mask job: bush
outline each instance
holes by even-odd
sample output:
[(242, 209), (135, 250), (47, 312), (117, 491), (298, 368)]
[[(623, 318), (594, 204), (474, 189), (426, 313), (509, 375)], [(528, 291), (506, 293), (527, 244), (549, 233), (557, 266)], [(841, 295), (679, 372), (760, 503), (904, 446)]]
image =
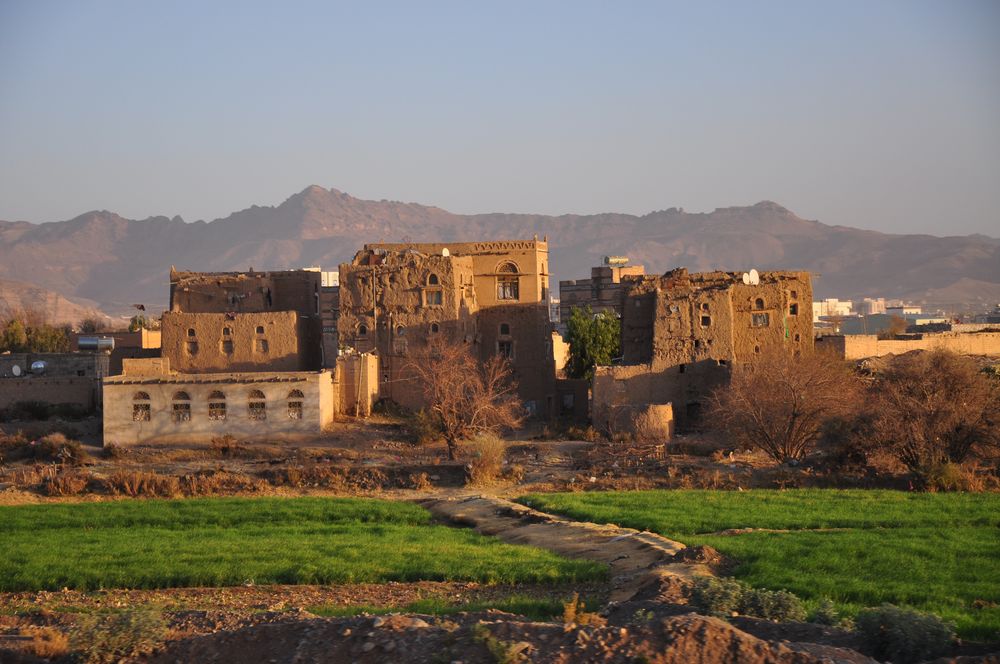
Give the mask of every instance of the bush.
[(897, 607), (889, 604), (878, 607), (864, 610), (857, 617), (856, 626), (872, 655), (881, 660), (888, 660), (898, 664), (904, 664), (932, 659), (946, 653), (954, 640), (954, 627), (935, 615)]
[(28, 646), (28, 650), (38, 657), (49, 659), (62, 657), (69, 653), (69, 639), (67, 635), (54, 627), (42, 626), (30, 626), (19, 629), (20, 636), (31, 636), (31, 641)]
[(240, 450), (237, 440), (234, 436), (227, 434), (222, 436), (213, 437), (211, 441), (211, 447), (214, 453), (219, 456), (224, 458), (236, 455)]
[(71, 640), (74, 650), (80, 652), (84, 661), (94, 664), (116, 662), (124, 658), (151, 653), (154, 649), (162, 644), (167, 634), (167, 622), (158, 608), (146, 606), (130, 609), (111, 615), (81, 614), (71, 634)]
[(412, 442), (418, 445), (426, 445), (435, 443), (442, 440), (440, 423), (434, 414), (422, 409), (408, 417), (406, 425)]
[(507, 442), (493, 434), (484, 432), (477, 435), (468, 443), (472, 459), (469, 464), (469, 485), (486, 486), (495, 482), (501, 475), (507, 447)]
[(61, 433), (51, 433), (37, 440), (28, 441), (19, 431), (18, 435), (6, 437), (0, 442), (0, 455), (10, 461), (22, 460), (40, 462), (49, 462), (77, 466), (87, 461), (88, 457), (78, 441), (71, 440)]
[(68, 496), (77, 495), (86, 489), (90, 479), (88, 475), (77, 472), (70, 472), (68, 473), (63, 473), (47, 478), (44, 482), (43, 487), (46, 494), (52, 496)]
[(266, 488), (266, 481), (254, 478), (242, 473), (206, 470), (192, 475), (186, 475), (180, 478), (180, 487), (184, 494), (194, 496), (226, 494), (248, 491), (255, 492)]
[(836, 609), (834, 603), (828, 599), (823, 599), (818, 606), (813, 615), (812, 622), (817, 624), (831, 626), (837, 625), (840, 619), (839, 613)]
[(688, 602), (701, 613), (718, 617), (729, 617), (734, 613), (777, 621), (803, 621), (807, 615), (800, 598), (791, 593), (783, 590), (775, 591), (753, 588), (744, 583), (734, 579), (709, 577), (699, 577), (692, 585), (688, 592)]
[(154, 472), (132, 471), (117, 471), (106, 478), (104, 484), (108, 491), (116, 495), (125, 495), (131, 497), (174, 497), (181, 493), (180, 482), (177, 477), (170, 475), (161, 475)]

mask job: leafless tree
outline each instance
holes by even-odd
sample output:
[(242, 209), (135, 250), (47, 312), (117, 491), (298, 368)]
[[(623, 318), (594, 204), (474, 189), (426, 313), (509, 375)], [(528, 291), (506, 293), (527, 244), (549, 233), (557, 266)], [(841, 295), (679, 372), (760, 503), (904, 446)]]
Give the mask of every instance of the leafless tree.
[(898, 315), (892, 314), (889, 321), (889, 326), (877, 336), (881, 339), (895, 339), (900, 335), (905, 333), (909, 325), (909, 321), (908, 320)]
[(949, 463), (960, 463), (972, 455), (981, 455), (1000, 446), (1000, 386), (982, 371), (974, 359), (942, 350), (928, 352), (916, 351), (895, 357), (876, 377), (871, 394), (872, 420), (872, 443), (890, 452), (920, 478)]
[(826, 422), (850, 413), (859, 405), (860, 383), (848, 364), (833, 355), (817, 351), (794, 356), (778, 349), (767, 351), (751, 362), (740, 363), (733, 367), (730, 384), (717, 387), (709, 399), (710, 423), (745, 447), (761, 450), (777, 461), (782, 462), (801, 458), (811, 450), (819, 438)]
[(472, 354), (469, 345), (441, 341), (431, 344), (428, 355), (410, 363), (409, 368), (421, 386), (428, 411), (434, 416), (448, 447), (449, 459), (456, 459), (459, 442), (476, 434), (485, 432), (496, 433), (504, 429), (518, 427), (523, 420), (523, 407), (516, 395), (516, 383), (512, 378), (509, 364), (503, 357), (495, 356), (484, 362), (479, 362)]

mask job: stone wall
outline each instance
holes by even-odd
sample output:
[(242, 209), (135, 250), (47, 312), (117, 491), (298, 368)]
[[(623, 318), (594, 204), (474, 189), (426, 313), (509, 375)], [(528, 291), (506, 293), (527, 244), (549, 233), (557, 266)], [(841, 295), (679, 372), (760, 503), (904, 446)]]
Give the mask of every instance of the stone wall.
[(321, 353), (321, 338), (312, 319), (304, 318), (295, 311), (273, 311), (275, 312), (237, 314), (165, 312), (162, 319), (162, 356), (169, 358), (170, 364), (175, 370), (187, 373), (247, 371), (298, 371), (317, 370), (322, 366)]

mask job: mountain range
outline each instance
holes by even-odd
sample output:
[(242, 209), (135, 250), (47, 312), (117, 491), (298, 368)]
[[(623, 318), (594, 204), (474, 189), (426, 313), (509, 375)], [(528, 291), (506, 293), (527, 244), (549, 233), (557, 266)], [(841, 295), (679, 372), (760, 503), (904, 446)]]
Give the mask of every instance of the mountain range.
[(766, 201), (749, 206), (720, 208), (708, 213), (689, 213), (676, 207), (639, 216), (615, 213), (554, 216), (504, 213), (460, 215), (435, 207), (412, 203), (362, 200), (339, 191), (313, 185), (273, 207), (253, 206), (214, 221), (187, 223), (180, 218), (154, 217), (134, 221), (107, 211), (90, 211), (70, 220), (37, 224), (0, 221), (0, 279), (14, 280), (62, 295), (88, 309), (96, 305), (108, 313), (124, 314), (137, 302), (152, 312), (166, 306), (169, 268), (211, 271), (293, 268), (320, 265), (329, 270), (350, 259), (366, 241), (451, 241), (548, 237), (554, 292), (559, 279), (586, 278), (605, 255), (625, 255), (654, 273), (680, 266), (693, 270), (803, 269), (814, 272), (815, 297), (850, 299), (873, 297), (899, 298), (931, 306), (979, 310), (1000, 301), (1000, 239), (980, 235), (944, 237), (881, 233), (803, 219), (777, 203)]

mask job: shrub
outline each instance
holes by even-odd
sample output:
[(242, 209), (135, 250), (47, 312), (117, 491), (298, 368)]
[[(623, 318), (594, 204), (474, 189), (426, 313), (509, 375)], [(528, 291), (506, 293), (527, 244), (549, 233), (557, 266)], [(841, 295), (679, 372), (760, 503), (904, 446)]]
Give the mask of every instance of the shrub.
[(954, 627), (935, 615), (897, 607), (889, 604), (864, 610), (857, 617), (856, 626), (862, 637), (866, 646), (876, 658), (902, 664), (932, 659), (946, 653), (954, 640)]
[(709, 577), (698, 577), (688, 590), (688, 602), (701, 613), (718, 617), (729, 617), (735, 613), (778, 621), (803, 621), (807, 615), (800, 598), (791, 593), (783, 590), (775, 591), (753, 588), (744, 583), (734, 579)]
[(181, 493), (181, 484), (177, 477), (170, 475), (161, 475), (154, 472), (132, 471), (118, 471), (106, 477), (105, 486), (109, 492), (118, 495), (125, 495), (131, 497), (173, 497)]
[(217, 471), (209, 470), (190, 475), (186, 475), (180, 478), (180, 488), (184, 494), (194, 496), (225, 494), (246, 491), (256, 492), (266, 488), (266, 481), (251, 477), (245, 474), (225, 471)]
[(86, 662), (96, 664), (118, 661), (123, 658), (147, 654), (163, 643), (167, 633), (167, 622), (158, 608), (146, 606), (129, 609), (112, 615), (88, 614), (81, 614), (71, 634), (71, 640), (74, 650), (78, 651)]
[(877, 377), (870, 394), (873, 417), (871, 438), (874, 444), (892, 454), (929, 488), (933, 488), (935, 482), (948, 484), (955, 476), (945, 465), (961, 463), (967, 459), (987, 456), (1000, 445), (1000, 386), (980, 372), (976, 360), (945, 351), (907, 353), (894, 358)]
[(837, 625), (840, 619), (839, 613), (836, 609), (834, 603), (828, 599), (822, 599), (814, 613), (812, 618), (812, 622), (817, 624), (831, 626)]
[(85, 490), (89, 482), (89, 476), (85, 474), (76, 472), (69, 472), (60, 474), (47, 478), (44, 482), (43, 487), (46, 494), (52, 496), (66, 496), (77, 495)]
[(469, 465), (469, 485), (485, 486), (493, 483), (500, 477), (503, 467), (507, 445), (506, 441), (491, 433), (483, 432), (475, 436), (469, 443), (471, 458)]
[(217, 455), (224, 458), (236, 455), (240, 450), (237, 440), (234, 436), (227, 434), (222, 436), (213, 437), (211, 441), (211, 447), (213, 452)]
[(440, 423), (434, 414), (422, 409), (409, 417), (406, 425), (412, 442), (418, 445), (426, 445), (435, 443), (442, 440)]
[(37, 440), (29, 440), (19, 431), (17, 435), (5, 437), (0, 443), (0, 454), (10, 461), (22, 460), (27, 461), (59, 463), (69, 465), (80, 465), (89, 459), (78, 441), (68, 439), (64, 434), (58, 432), (49, 434)]
[(688, 602), (700, 613), (707, 615), (719, 617), (728, 617), (738, 610), (746, 585), (733, 579), (709, 577), (698, 577), (688, 590)]
[(32, 637), (27, 649), (38, 657), (49, 659), (62, 657), (69, 653), (69, 637), (61, 631), (53, 627), (41, 626), (27, 626), (19, 630), (20, 635)]

